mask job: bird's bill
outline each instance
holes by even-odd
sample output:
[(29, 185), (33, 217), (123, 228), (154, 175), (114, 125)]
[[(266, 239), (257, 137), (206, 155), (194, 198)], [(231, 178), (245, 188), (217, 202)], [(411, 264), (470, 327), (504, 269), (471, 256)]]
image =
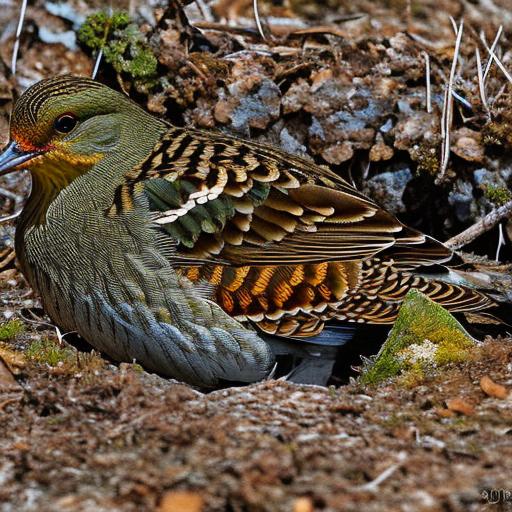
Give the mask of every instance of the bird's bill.
[(25, 151), (19, 148), (15, 140), (8, 145), (0, 155), (0, 176), (4, 175), (12, 171), (19, 165), (41, 154), (39, 151)]

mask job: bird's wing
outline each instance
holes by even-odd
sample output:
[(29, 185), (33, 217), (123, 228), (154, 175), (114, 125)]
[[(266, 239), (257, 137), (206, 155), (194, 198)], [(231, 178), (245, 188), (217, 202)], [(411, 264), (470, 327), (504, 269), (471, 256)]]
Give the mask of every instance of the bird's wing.
[[(241, 321), (251, 321), (264, 333), (295, 338), (321, 340), (325, 323), (335, 319), (371, 323), (391, 323), (396, 316), (400, 302), (411, 287), (415, 287), (454, 310), (462, 300), (464, 309), (479, 308), (484, 297), (476, 293), (469, 294), (460, 287), (432, 283), (409, 272), (417, 267), (447, 260), (452, 254), (444, 245), (404, 225), (327, 168), (272, 148), (226, 136), (199, 131), (171, 128), (158, 143), (149, 157), (125, 175), (124, 183), (118, 187), (113, 203), (107, 214), (113, 216), (130, 214), (141, 201), (149, 208), (159, 244), (180, 273), (188, 278), (204, 296), (213, 300), (230, 315)], [(471, 295), (471, 304), (465, 299)]]
[[(125, 181), (118, 189), (109, 215), (118, 215), (133, 208), (133, 202), (139, 193), (147, 198), (155, 227), (177, 243), (175, 257), (192, 265), (209, 262), (227, 265), (290, 265), (329, 261), (353, 261), (368, 258), (394, 245), (407, 247), (424, 244), (426, 236), (405, 226), (341, 178), (326, 168), (275, 149), (223, 135), (172, 127), (159, 142), (149, 157), (125, 176)], [(446, 249), (439, 243), (441, 253), (446, 257)]]

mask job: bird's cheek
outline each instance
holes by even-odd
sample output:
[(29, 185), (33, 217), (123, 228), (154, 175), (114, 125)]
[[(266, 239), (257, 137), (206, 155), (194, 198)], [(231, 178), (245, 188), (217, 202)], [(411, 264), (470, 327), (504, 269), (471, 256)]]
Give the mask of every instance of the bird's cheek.
[(45, 154), (46, 159), (56, 162), (65, 162), (70, 165), (78, 167), (89, 167), (97, 163), (104, 155), (100, 153), (86, 155), (75, 152), (71, 146), (66, 145), (62, 145)]

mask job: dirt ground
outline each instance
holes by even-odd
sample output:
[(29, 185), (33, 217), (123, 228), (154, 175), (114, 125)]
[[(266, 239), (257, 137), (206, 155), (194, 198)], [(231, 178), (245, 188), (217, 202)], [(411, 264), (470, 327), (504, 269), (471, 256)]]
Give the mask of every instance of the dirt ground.
[[(39, 309), (39, 302), (18, 271), (13, 251), (14, 221), (0, 222), (0, 512), (47, 511), (274, 512), (353, 511), (512, 511), (512, 338), (486, 338), (464, 362), (448, 365), (417, 382), (399, 378), (376, 387), (360, 385), (355, 378), (341, 387), (321, 388), (274, 381), (206, 393), (147, 373), (136, 364), (115, 365), (95, 353), (68, 344)], [(177, 123), (222, 130), (274, 144), (332, 167), (409, 224), (446, 241), (485, 214), (510, 200), (512, 129), (510, 80), (497, 63), (487, 66), (489, 51), (501, 24), (505, 27), (494, 48), (501, 65), (512, 72), (512, 14), (508, 0), (268, 1), (258, 2), (263, 38), (257, 28), (250, 0), (201, 0), (181, 10), (177, 3), (114, 2), (114, 7), (131, 10), (136, 29), (123, 22), (104, 39), (109, 44), (99, 68), (99, 79), (128, 93), (155, 114)], [(90, 75), (94, 66), (97, 34), (78, 28), (103, 3), (74, 0), (59, 3), (37, 0), (28, 4), (15, 74), (10, 63), (20, 5), (6, 1), (0, 13), (0, 140), (8, 140), (8, 116), (14, 100), (27, 86), (44, 77), (67, 72)], [(501, 230), (506, 245), (499, 247), (500, 272), (510, 273), (512, 227), (505, 221), (463, 249), (494, 260)], [(29, 189), (29, 177), (20, 173), (0, 179), (0, 216), (17, 213)], [(450, 160), (444, 159), (443, 106), (452, 68), (453, 118), (449, 126)], [(452, 66), (456, 36), (450, 15), (455, 25), (465, 20), (456, 66)], [(427, 95), (427, 60), (430, 68), (431, 92)]]

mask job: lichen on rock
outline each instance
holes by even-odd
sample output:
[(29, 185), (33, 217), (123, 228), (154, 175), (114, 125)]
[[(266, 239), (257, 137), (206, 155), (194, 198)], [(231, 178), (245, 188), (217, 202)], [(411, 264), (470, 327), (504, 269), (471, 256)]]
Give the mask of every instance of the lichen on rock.
[[(364, 368), (360, 380), (362, 384), (378, 384), (385, 380), (403, 374), (407, 383), (413, 381), (417, 382), (434, 369), (450, 363), (462, 362), (468, 358), (475, 341), (455, 318), (445, 309), (431, 300), (419, 291), (413, 289), (407, 295), (402, 305), (397, 319), (387, 339), (373, 362)], [(413, 379), (407, 378), (413, 375)]]

